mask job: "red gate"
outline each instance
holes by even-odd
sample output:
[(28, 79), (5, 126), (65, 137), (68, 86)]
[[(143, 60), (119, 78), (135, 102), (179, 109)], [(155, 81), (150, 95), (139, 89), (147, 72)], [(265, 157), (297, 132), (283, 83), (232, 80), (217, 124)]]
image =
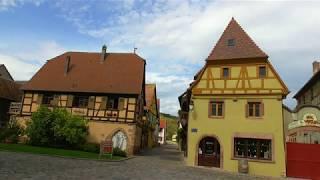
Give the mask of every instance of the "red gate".
[(320, 179), (320, 144), (309, 144), (291, 143), (287, 143), (287, 176), (290, 177), (305, 178), (316, 179)]

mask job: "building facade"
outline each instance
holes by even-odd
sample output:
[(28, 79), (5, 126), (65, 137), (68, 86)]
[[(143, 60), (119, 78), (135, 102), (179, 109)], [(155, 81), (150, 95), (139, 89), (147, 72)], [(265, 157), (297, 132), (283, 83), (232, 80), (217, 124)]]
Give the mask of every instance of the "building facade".
[(10, 118), (9, 112), (10, 110), (10, 104), (14, 102), (19, 102), (22, 94), (19, 90), (21, 84), (17, 84), (12, 77), (4, 64), (0, 65), (0, 128), (5, 127)]
[(166, 120), (164, 119), (160, 119), (159, 130), (158, 139), (158, 143), (161, 144), (165, 144), (166, 142), (166, 126), (167, 128)]
[(145, 122), (146, 130), (144, 138), (145, 138), (145, 146), (149, 148), (151, 148), (157, 145), (158, 143), (159, 122), (159, 115), (160, 115), (158, 103), (159, 99), (157, 97), (156, 84), (146, 84), (146, 97), (145, 116), (144, 118)]
[(189, 104), (187, 144), (187, 164), (193, 166), (206, 166), (220, 168), (229, 171), (238, 172), (239, 160), (247, 160), (248, 164), (249, 174), (273, 176), (285, 176), (286, 172), (285, 157), (285, 138), (283, 132), (283, 122), (282, 101), (289, 92), (286, 86), (280, 78), (268, 59), (268, 55), (261, 50), (234, 19), (232, 18), (225, 30), (208, 57), (204, 66), (196, 75), (194, 82), (190, 85), (191, 96)]
[[(31, 115), (41, 106), (64, 108), (73, 114), (81, 116), (88, 120), (89, 130), (88, 142), (97, 143), (109, 139), (113, 141), (114, 145), (121, 144), (121, 149), (125, 151), (130, 155), (140, 150), (142, 141), (142, 132), (145, 101), (145, 60), (134, 53), (108, 53), (105, 45), (100, 53), (76, 52), (68, 52), (58, 56), (48, 61), (22, 88), (24, 92), (20, 114), (17, 118), (20, 123), (23, 124), (30, 119)], [(121, 141), (121, 143), (116, 142)]]
[(313, 75), (307, 83), (298, 91), (294, 97), (298, 101), (296, 108), (292, 111), (287, 108), (283, 110), (288, 114), (284, 119), (287, 125), (286, 132), (287, 141), (290, 142), (302, 143), (311, 144), (320, 144), (320, 70), (320, 63), (316, 61), (313, 64)]

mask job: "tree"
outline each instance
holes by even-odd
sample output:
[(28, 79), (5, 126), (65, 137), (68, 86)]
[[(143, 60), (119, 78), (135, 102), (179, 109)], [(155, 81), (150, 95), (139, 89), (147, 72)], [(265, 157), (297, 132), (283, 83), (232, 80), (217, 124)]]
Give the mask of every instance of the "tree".
[(73, 115), (65, 109), (59, 108), (55, 108), (52, 110), (44, 106), (42, 106), (32, 115), (31, 120), (28, 124), (26, 131), (26, 133), (29, 138), (29, 143), (33, 145), (47, 146), (64, 147), (75, 147), (85, 142), (86, 137), (88, 134), (88, 127), (87, 122), (83, 117)]

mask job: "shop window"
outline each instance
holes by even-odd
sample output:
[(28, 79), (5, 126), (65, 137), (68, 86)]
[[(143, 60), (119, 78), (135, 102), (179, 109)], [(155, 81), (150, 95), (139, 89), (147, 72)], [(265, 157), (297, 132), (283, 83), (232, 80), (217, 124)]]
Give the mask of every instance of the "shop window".
[(264, 160), (271, 160), (272, 158), (272, 153), (271, 140), (263, 139), (243, 138), (234, 138), (234, 157), (241, 158), (255, 159)]
[(262, 117), (264, 113), (264, 109), (263, 104), (262, 102), (248, 102), (246, 110), (247, 117)]
[(264, 66), (260, 66), (259, 69), (259, 78), (265, 78), (266, 76), (266, 67)]
[(216, 117), (223, 117), (224, 115), (224, 102), (220, 101), (212, 101), (211, 103), (210, 101), (209, 107), (210, 113), (209, 111), (209, 116)]
[(88, 107), (88, 103), (89, 97), (87, 96), (74, 96), (73, 99), (73, 107), (84, 108)]

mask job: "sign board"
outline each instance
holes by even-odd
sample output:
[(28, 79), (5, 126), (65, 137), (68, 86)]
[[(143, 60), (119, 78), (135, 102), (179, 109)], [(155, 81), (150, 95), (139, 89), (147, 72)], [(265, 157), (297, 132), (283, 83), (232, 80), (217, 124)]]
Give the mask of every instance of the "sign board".
[(191, 131), (193, 133), (195, 133), (199, 130), (196, 128), (192, 128)]
[(291, 122), (288, 126), (288, 129), (291, 129), (299, 127), (307, 126), (311, 126), (320, 127), (320, 122), (316, 120), (318, 119), (317, 118), (315, 114), (308, 113), (304, 115), (302, 120), (299, 120)]
[(111, 155), (111, 159), (112, 158), (113, 148), (113, 144), (112, 140), (107, 140), (100, 143), (100, 156), (99, 156), (100, 158), (102, 154), (103, 155), (107, 154)]

